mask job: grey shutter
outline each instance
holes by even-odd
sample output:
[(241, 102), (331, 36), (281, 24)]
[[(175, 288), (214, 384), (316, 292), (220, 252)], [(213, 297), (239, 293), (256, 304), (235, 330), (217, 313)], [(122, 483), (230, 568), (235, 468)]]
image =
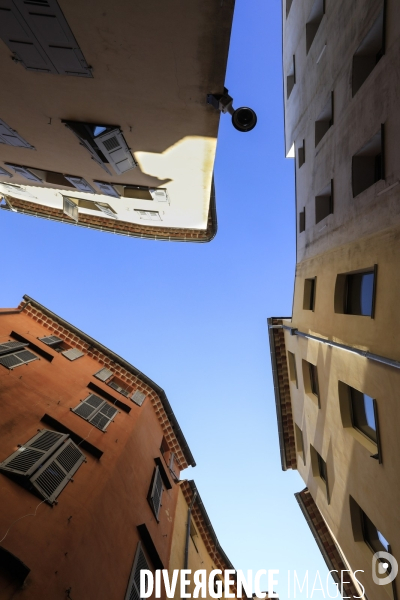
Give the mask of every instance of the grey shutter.
[[(13, 53), (17, 61), (21, 63), (28, 70), (47, 72), (56, 72), (56, 70), (30, 28), (28, 24), (12, 0), (0, 0), (0, 37)], [(40, 5), (39, 2), (32, 4), (32, 8), (35, 8), (35, 4)]]
[(125, 396), (129, 396), (129, 392), (125, 389), (123, 388), (113, 381), (110, 381), (108, 384), (110, 387), (117, 391)]
[(104, 431), (117, 413), (118, 413), (118, 410), (94, 394), (92, 394), (76, 407), (77, 408), (72, 409), (73, 412), (89, 422), (99, 429)]
[(94, 141), (98, 147), (107, 159), (117, 174), (121, 174), (136, 167), (137, 165), (126, 143), (121, 131), (118, 129), (114, 129), (94, 138)]
[(31, 181), (42, 182), (42, 179), (28, 170), (27, 168), (19, 165), (17, 165), (10, 163), (5, 163), (5, 164), (13, 169), (15, 173), (16, 173)]
[(134, 402), (139, 406), (140, 406), (143, 404), (145, 397), (146, 399), (146, 394), (143, 393), (138, 390), (136, 390), (130, 399)]
[(14, 368), (33, 361), (39, 359), (36, 355), (31, 352), (27, 350), (23, 350), (16, 353), (0, 356), (0, 364), (10, 369), (10, 370)]
[(163, 490), (161, 473), (158, 465), (155, 470), (154, 478), (153, 483), (150, 499), (156, 517), (158, 520), (159, 510), (160, 510), (162, 494)]
[(166, 189), (156, 188), (149, 188), (149, 191), (153, 200), (159, 202), (168, 202), (169, 204), (169, 199), (167, 190)]
[(139, 542), (137, 547), (129, 581), (128, 584), (127, 591), (125, 596), (125, 600), (141, 600), (140, 593), (140, 571), (143, 569), (150, 570), (149, 566), (143, 551), (142, 548), (141, 542)]
[(91, 394), (82, 402), (75, 408), (71, 410), (73, 412), (86, 420), (90, 420), (88, 419), (97, 412), (99, 408), (103, 405), (105, 401), (93, 394)]
[(62, 447), (54, 453), (51, 457), (30, 479), (32, 484), (49, 503), (54, 503), (57, 497), (71, 479), (74, 474), (84, 461), (85, 457), (79, 448), (70, 439), (64, 443)]
[(118, 219), (117, 215), (111, 210), (111, 208), (103, 206), (99, 203), (95, 203), (95, 206), (105, 214), (110, 217), (114, 219)]
[(74, 36), (56, 0), (13, 0), (28, 27), (32, 37), (38, 41), (42, 50), (48, 61), (53, 67), (52, 71), (65, 75), (92, 77), (92, 73)]
[(56, 346), (63, 341), (63, 340), (56, 336), (45, 336), (47, 337), (39, 338), (38, 337), (39, 340), (49, 346)]
[(42, 430), (38, 433), (0, 464), (0, 470), (7, 471), (22, 475), (29, 476), (36, 471), (43, 462), (58, 448), (59, 448), (68, 437), (68, 435), (48, 430)]
[(79, 218), (79, 216), (78, 205), (68, 198), (64, 196), (63, 197), (63, 213), (67, 216), (69, 217), (76, 222), (78, 222)]
[(104, 431), (108, 426), (118, 412), (118, 409), (105, 402), (94, 416), (90, 417), (89, 422), (93, 425), (99, 429)]
[[(0, 175), (7, 177), (8, 177), (12, 178), (13, 177), (11, 173), (10, 173), (6, 170), (4, 168), (0, 167)], [(1, 13), (0, 16), (1, 18)]]
[(0, 345), (0, 355), (1, 355), (13, 352), (24, 348), (28, 346), (28, 343), (25, 343), (17, 341), (10, 341)]
[(104, 382), (108, 379), (113, 375), (112, 371), (104, 367), (98, 372), (94, 375), (95, 377)]
[(84, 353), (77, 349), (73, 348), (70, 349), (62, 352), (62, 355), (72, 361), (84, 356)]
[(95, 190), (88, 184), (86, 180), (80, 177), (74, 176), (65, 175), (65, 178), (80, 191), (90, 193), (95, 193)]
[[(19, 147), (23, 147), (31, 149), (35, 149), (25, 140), (14, 130), (9, 127), (5, 122), (0, 119), (0, 142), (9, 145)], [(0, 14), (1, 17), (1, 11)]]
[(103, 194), (113, 197), (120, 198), (120, 196), (115, 189), (112, 184), (108, 183), (106, 183), (95, 180), (94, 182), (99, 188)]

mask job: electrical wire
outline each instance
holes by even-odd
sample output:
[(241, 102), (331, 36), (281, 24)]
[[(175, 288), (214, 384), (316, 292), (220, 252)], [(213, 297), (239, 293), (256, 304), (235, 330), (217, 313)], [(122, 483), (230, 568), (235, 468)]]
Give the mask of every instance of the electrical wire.
[(34, 513), (30, 513), (23, 516), (19, 518), (12, 522), (8, 529), (6, 533), (0, 541), (1, 544), (4, 541), (12, 527), (19, 521), (25, 518), (26, 517), (31, 516), (36, 517), (37, 509), (38, 511), (39, 506), (45, 502), (47, 500), (43, 500), (37, 505), (35, 510)]

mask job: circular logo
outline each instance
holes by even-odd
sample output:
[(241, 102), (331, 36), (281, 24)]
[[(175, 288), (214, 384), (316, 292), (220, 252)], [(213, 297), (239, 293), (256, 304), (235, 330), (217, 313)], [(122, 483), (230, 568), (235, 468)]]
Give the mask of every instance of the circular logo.
[(374, 583), (381, 586), (386, 585), (394, 581), (398, 573), (398, 563), (392, 554), (384, 551), (380, 551), (373, 554), (372, 565), (372, 576)]

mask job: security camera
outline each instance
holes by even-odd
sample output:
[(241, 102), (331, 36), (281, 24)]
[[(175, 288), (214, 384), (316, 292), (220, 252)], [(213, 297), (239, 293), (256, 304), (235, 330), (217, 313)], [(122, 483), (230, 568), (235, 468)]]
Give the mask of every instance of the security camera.
[(235, 128), (236, 129), (241, 132), (247, 132), (252, 130), (256, 126), (257, 120), (257, 116), (254, 110), (248, 107), (241, 107), (235, 110), (233, 107), (233, 98), (228, 94), (228, 90), (224, 88), (224, 94), (207, 94), (207, 103), (211, 105), (216, 109), (222, 112), (223, 114), (228, 113), (232, 115), (232, 123)]

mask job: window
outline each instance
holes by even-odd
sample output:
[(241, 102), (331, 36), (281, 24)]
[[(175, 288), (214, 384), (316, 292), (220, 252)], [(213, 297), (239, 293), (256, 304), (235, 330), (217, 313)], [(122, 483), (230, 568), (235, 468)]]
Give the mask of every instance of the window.
[(385, 53), (385, 38), (384, 34), (385, 30), (384, 19), (385, 21), (384, 11), (383, 7), (377, 18), (357, 49), (353, 57), (352, 72), (352, 95), (355, 95)]
[(1, 7), (0, 32), (0, 37), (13, 53), (15, 62), (22, 64), (27, 70), (42, 72), (55, 73), (72, 76), (92, 77), (91, 71), (69, 26), (56, 0), (41, 0), (33, 2), (29, 2), (22, 0), (11, 0)]
[(353, 388), (350, 387), (352, 420), (353, 426), (374, 442), (377, 443), (377, 434), (376, 411), (375, 400), (369, 396)]
[(123, 387), (123, 385), (118, 384), (116, 378), (115, 378), (109, 382), (108, 383), (109, 386), (123, 395), (127, 397), (129, 396), (129, 391)]
[(303, 309), (308, 310), (314, 311), (315, 307), (316, 285), (316, 278), (308, 278), (310, 279), (305, 279), (304, 286)]
[(288, 17), (292, 4), (293, 0), (286, 0), (286, 17)]
[(377, 270), (377, 264), (372, 268), (345, 274), (338, 275), (336, 280), (334, 304), (336, 313), (374, 317)]
[(9, 127), (4, 121), (0, 119), (0, 143), (18, 147), (22, 147), (30, 149), (34, 149), (34, 147), (32, 146), (14, 130)]
[(320, 488), (326, 492), (326, 496), (328, 503), (330, 503), (330, 499), (328, 483), (328, 471), (326, 462), (315, 448), (310, 444), (310, 452), (312, 471), (314, 477), (317, 481)]
[(139, 542), (137, 548), (135, 555), (130, 577), (125, 597), (125, 600), (140, 600), (140, 572), (142, 569), (146, 570), (150, 570), (149, 565), (143, 550), (141, 542)]
[(38, 494), (49, 503), (53, 504), (58, 496), (84, 461), (85, 457), (78, 447), (69, 439), (69, 435), (43, 429), (0, 464), (0, 471), (16, 478), (26, 487), (33, 487)]
[(118, 126), (110, 125), (102, 125), (71, 121), (63, 121), (66, 126), (77, 136), (82, 146), (86, 148), (90, 153), (93, 160), (99, 164), (108, 174), (112, 174), (106, 165), (107, 163), (118, 175), (136, 167), (137, 165), (127, 145), (121, 130)]
[(288, 72), (286, 77), (287, 99), (290, 97), (291, 93), (296, 82), (295, 61), (295, 55), (293, 55), (293, 58)]
[(305, 230), (305, 225), (306, 223), (305, 218), (306, 220), (305, 206), (302, 211), (299, 214), (299, 233), (304, 232)]
[(25, 178), (29, 180), (37, 182), (41, 182), (42, 180), (41, 178), (36, 175), (32, 172), (26, 167), (21, 166), (10, 163), (4, 163), (8, 166), (18, 175), (20, 175)]
[(323, 189), (315, 198), (315, 220), (316, 224), (325, 219), (328, 215), (333, 213), (333, 180), (331, 180), (330, 184)]
[(306, 464), (304, 446), (303, 433), (299, 426), (295, 423), (295, 434), (296, 448), (297, 452), (301, 457), (303, 461), (304, 465)]
[(105, 367), (98, 371), (94, 376), (105, 383), (112, 388), (122, 394), (126, 397), (130, 397), (133, 402), (140, 406), (142, 405), (146, 395), (138, 390), (135, 391), (132, 396), (130, 396), (132, 391), (130, 387), (124, 382), (120, 380), (113, 375), (112, 371)]
[(318, 145), (333, 124), (333, 91), (328, 101), (319, 115), (315, 123), (315, 148)]
[(54, 335), (48, 336), (41, 338), (37, 338), (42, 342), (49, 346), (54, 350), (67, 358), (72, 361), (84, 356), (84, 353), (79, 350), (75, 348), (71, 348), (61, 339)]
[(295, 382), (296, 388), (298, 387), (297, 370), (296, 366), (296, 362), (294, 353), (288, 351), (288, 357), (289, 375), (289, 380)]
[(139, 406), (141, 406), (143, 403), (146, 397), (146, 394), (137, 390), (132, 394), (131, 400), (137, 404)]
[(166, 189), (164, 188), (149, 188), (149, 192), (151, 196), (153, 201), (170, 203), (170, 201), (168, 193)]
[(384, 126), (381, 125), (380, 131), (373, 136), (352, 158), (352, 176), (353, 198), (380, 180), (385, 178), (384, 159)]
[(76, 188), (80, 191), (83, 192), (90, 193), (94, 194), (95, 192), (94, 188), (83, 178), (81, 177), (69, 175), (65, 175), (65, 178)]
[(159, 520), (158, 518), (160, 509), (163, 490), (163, 485), (161, 471), (158, 465), (155, 469), (148, 499), (151, 507), (158, 522)]
[(317, 372), (317, 368), (314, 364), (308, 363), (309, 369), (310, 383), (311, 393), (315, 395), (317, 397), (319, 397), (318, 376)]
[(24, 364), (27, 364), (40, 358), (26, 348), (28, 347), (28, 343), (16, 341), (10, 341), (0, 345), (0, 365), (1, 365), (11, 370)]
[(305, 141), (303, 138), (303, 144), (302, 146), (298, 148), (298, 167), (301, 168), (301, 167), (305, 162)]
[(318, 30), (325, 12), (325, 0), (314, 0), (314, 2), (306, 24), (306, 51), (308, 55), (310, 49)]
[(73, 221), (78, 222), (79, 218), (78, 207), (78, 205), (69, 198), (64, 196), (63, 197), (63, 212), (66, 216), (70, 217)]
[[(101, 202), (96, 202), (86, 199), (63, 196), (63, 210), (65, 214), (77, 222), (79, 219), (79, 208), (91, 210), (102, 213), (114, 219), (118, 219), (116, 212), (109, 204)], [(85, 182), (81, 186), (89, 185), (85, 181), (80, 178), (71, 178), (71, 179), (83, 181)], [(82, 188), (81, 191), (90, 191)]]
[(105, 382), (114, 374), (110, 370), (104, 367), (98, 372), (94, 375), (95, 377), (104, 382)]
[(120, 198), (120, 196), (113, 185), (109, 183), (102, 182), (95, 180), (94, 183), (98, 186), (102, 193), (102, 194), (117, 198)]
[(139, 215), (140, 219), (145, 220), (157, 221), (161, 221), (161, 218), (158, 211), (148, 211), (135, 209), (135, 212)]
[(304, 390), (311, 400), (320, 407), (320, 396), (318, 378), (317, 367), (313, 364), (303, 359), (302, 362), (303, 379), (304, 385)]
[(76, 414), (86, 420), (100, 430), (105, 431), (115, 416), (120, 411), (94, 394), (90, 394), (86, 399), (82, 401), (77, 407), (71, 410)]
[(318, 467), (319, 475), (324, 482), (327, 483), (327, 468), (326, 463), (318, 453), (317, 459), (318, 457)]
[(364, 540), (370, 548), (374, 553), (382, 551), (386, 552), (390, 552), (390, 546), (388, 542), (381, 532), (379, 531), (365, 513), (362, 511), (362, 520)]
[(10, 173), (4, 169), (5, 168), (0, 167), (0, 175), (3, 176), (11, 178), (12, 177), (11, 173)]

